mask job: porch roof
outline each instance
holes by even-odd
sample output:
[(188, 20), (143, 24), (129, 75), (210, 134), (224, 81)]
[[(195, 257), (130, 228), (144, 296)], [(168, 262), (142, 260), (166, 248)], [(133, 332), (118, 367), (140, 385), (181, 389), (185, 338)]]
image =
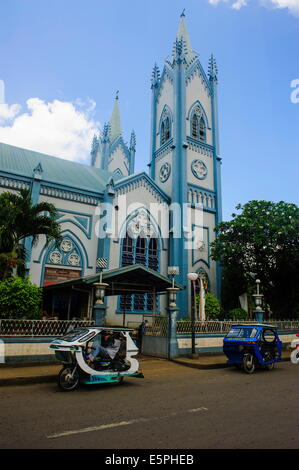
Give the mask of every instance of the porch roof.
[[(108, 296), (114, 295), (146, 293), (152, 293), (154, 292), (158, 294), (165, 293), (167, 288), (172, 287), (172, 281), (168, 278), (153, 270), (142, 265), (136, 264), (138, 265), (133, 265), (121, 267), (103, 271), (102, 276), (102, 281), (108, 284), (105, 293)], [(52, 290), (71, 288), (79, 288), (91, 291), (93, 283), (100, 281), (101, 274), (99, 273), (71, 280), (49, 285), (44, 287), (45, 292)], [(175, 284), (175, 288), (184, 289), (185, 287), (176, 283)]]

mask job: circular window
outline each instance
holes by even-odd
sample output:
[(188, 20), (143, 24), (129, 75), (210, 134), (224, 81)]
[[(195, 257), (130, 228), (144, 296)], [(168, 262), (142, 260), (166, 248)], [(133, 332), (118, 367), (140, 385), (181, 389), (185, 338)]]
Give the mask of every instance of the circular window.
[(73, 266), (79, 266), (80, 262), (80, 256), (79, 258), (78, 254), (74, 253), (70, 255), (69, 254), (68, 260), (69, 264)]
[(171, 166), (170, 164), (166, 162), (161, 166), (159, 175), (160, 179), (161, 182), (163, 183), (167, 181), (170, 175), (171, 171)]
[(58, 251), (53, 251), (50, 255), (50, 257), (49, 258), (51, 263), (56, 264), (61, 264), (62, 260), (62, 256), (60, 252)]
[(73, 247), (73, 243), (68, 239), (64, 239), (61, 243), (60, 248), (61, 246), (61, 249), (65, 252), (69, 252), (71, 251)]
[(191, 170), (194, 176), (198, 179), (202, 180), (206, 178), (208, 173), (208, 170), (204, 162), (198, 159), (194, 160), (193, 159), (191, 166)]

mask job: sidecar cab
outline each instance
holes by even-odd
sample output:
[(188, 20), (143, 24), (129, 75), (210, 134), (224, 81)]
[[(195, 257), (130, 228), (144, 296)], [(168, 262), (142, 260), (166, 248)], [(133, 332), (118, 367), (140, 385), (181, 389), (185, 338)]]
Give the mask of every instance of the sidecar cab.
[(248, 353), (252, 354), (260, 365), (267, 365), (281, 360), (281, 353), (282, 343), (279, 338), (276, 326), (261, 324), (251, 323), (253, 324), (237, 324), (232, 326), (229, 332), (223, 341), (223, 352), (228, 358), (227, 364), (242, 364), (244, 355)]
[(81, 351), (87, 352), (94, 340), (100, 335), (104, 335), (108, 333), (117, 334), (121, 337), (121, 342), (125, 351), (129, 348), (126, 346), (130, 345), (128, 352), (129, 352), (131, 356), (138, 353), (138, 349), (134, 344), (129, 334), (134, 330), (132, 328), (112, 327), (86, 327), (84, 328), (77, 328), (72, 330), (62, 337), (54, 340), (50, 345), (50, 349), (54, 349), (56, 359), (63, 363), (68, 364), (74, 362), (74, 353)]

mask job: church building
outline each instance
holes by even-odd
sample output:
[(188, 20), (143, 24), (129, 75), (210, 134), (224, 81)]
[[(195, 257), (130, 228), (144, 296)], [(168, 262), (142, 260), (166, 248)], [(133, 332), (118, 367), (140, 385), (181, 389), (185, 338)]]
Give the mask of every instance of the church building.
[[(53, 203), (58, 211), (58, 221), (61, 225), (62, 240), (59, 246), (46, 245), (45, 237), (41, 235), (35, 247), (26, 239), (27, 257), (26, 268), (32, 282), (40, 286), (48, 286), (93, 275), (99, 271), (99, 260), (107, 259), (107, 269), (140, 264), (167, 277), (169, 267), (178, 267), (175, 281), (186, 288), (178, 293), (179, 318), (190, 316), (192, 301), (192, 288), (187, 276), (189, 272), (203, 273), (207, 290), (220, 297), (220, 266), (210, 258), (210, 244), (215, 238), (214, 228), (221, 220), (221, 160), (219, 152), (217, 95), (217, 69), (215, 59), (211, 56), (206, 72), (192, 47), (183, 12), (172, 51), (161, 69), (155, 64), (151, 79), (151, 130), (149, 171), (135, 173), (136, 136), (133, 130), (127, 145), (123, 135), (120, 116), (120, 99), (117, 92), (110, 120), (92, 141), (90, 166), (0, 143), (0, 192), (30, 188), (33, 203), (44, 201)], [(166, 296), (149, 294), (108, 296), (106, 321), (110, 324), (119, 324), (125, 311), (127, 321), (139, 323), (143, 315), (165, 314)], [(83, 304), (76, 301), (76, 290), (74, 288), (73, 307), (66, 312), (63, 290), (53, 299), (50, 314), (63, 318), (76, 317), (91, 318), (90, 298)], [(138, 156), (145, 161), (145, 155)]]

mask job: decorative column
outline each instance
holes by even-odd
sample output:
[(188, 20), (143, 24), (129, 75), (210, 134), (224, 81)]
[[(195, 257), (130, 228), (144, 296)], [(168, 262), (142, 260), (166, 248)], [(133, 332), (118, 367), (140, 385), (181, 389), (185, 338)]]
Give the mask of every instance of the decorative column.
[[(172, 203), (176, 204), (181, 210), (172, 212), (171, 227), (180, 227), (180, 235), (172, 233), (170, 240), (170, 264), (176, 266), (180, 266), (180, 273), (178, 276), (178, 282), (185, 286), (188, 269), (188, 261), (189, 253), (185, 246), (185, 233), (188, 229), (186, 222), (186, 215), (185, 210), (187, 202), (187, 159), (186, 150), (188, 146), (186, 139), (186, 62), (185, 51), (186, 47), (184, 38), (180, 38), (175, 40), (173, 65), (174, 77), (174, 113), (173, 136), (173, 164)], [(182, 315), (188, 313), (188, 294), (187, 289), (181, 291), (178, 297), (178, 302), (179, 310)], [(191, 235), (187, 232), (187, 236)]]
[(93, 317), (95, 321), (95, 326), (103, 326), (105, 325), (106, 313), (107, 306), (105, 304), (105, 290), (109, 285), (109, 284), (101, 282), (95, 282), (97, 283), (93, 283), (93, 284), (95, 288), (95, 297), (96, 299), (95, 303), (93, 307)]
[(160, 81), (160, 72), (156, 63), (152, 73), (151, 83), (152, 95), (151, 118), (151, 139), (150, 158), (151, 158), (149, 166), (150, 168), (150, 175), (153, 180), (155, 180), (155, 160), (156, 144), (157, 120), (157, 95), (159, 87)]
[(136, 136), (134, 130), (133, 130), (131, 134), (130, 143), (130, 150), (129, 148), (130, 154), (129, 171), (129, 175), (133, 174), (134, 173), (135, 163), (136, 144)]
[(179, 310), (176, 304), (176, 298), (177, 292), (181, 289), (172, 287), (166, 289), (168, 293), (168, 306), (166, 309), (168, 313), (168, 360), (170, 360), (178, 355), (177, 336), (177, 314)]
[[(31, 201), (33, 205), (37, 204), (39, 200), (40, 189), (42, 178), (43, 168), (40, 162), (35, 169), (34, 167), (31, 183), (30, 191)], [(25, 273), (27, 277), (29, 275), (31, 259), (32, 251), (32, 241), (33, 237), (26, 237), (24, 241), (25, 255)]]
[[(110, 245), (112, 232), (113, 202), (115, 196), (114, 185), (112, 178), (107, 183), (103, 197), (103, 206), (104, 210), (101, 209), (100, 219), (104, 220), (103, 217), (105, 217), (105, 224), (103, 224), (103, 228), (98, 235), (98, 242), (97, 259), (103, 258), (107, 260), (107, 265), (105, 269), (109, 268), (110, 250)], [(97, 265), (97, 267), (97, 273), (99, 270)]]
[(101, 141), (102, 145), (102, 153), (100, 167), (105, 170), (108, 170), (108, 164), (110, 149), (110, 125), (105, 123), (103, 129)]
[[(221, 184), (221, 160), (219, 148), (219, 136), (218, 113), (218, 71), (215, 58), (211, 55), (208, 72), (211, 91), (212, 119), (213, 152), (213, 162), (214, 184), (214, 188), (216, 199), (216, 208), (215, 225), (218, 225), (222, 220), (222, 207)], [(220, 263), (218, 260), (216, 263), (217, 287), (217, 296), (220, 300), (221, 294), (221, 286), (222, 272)]]

